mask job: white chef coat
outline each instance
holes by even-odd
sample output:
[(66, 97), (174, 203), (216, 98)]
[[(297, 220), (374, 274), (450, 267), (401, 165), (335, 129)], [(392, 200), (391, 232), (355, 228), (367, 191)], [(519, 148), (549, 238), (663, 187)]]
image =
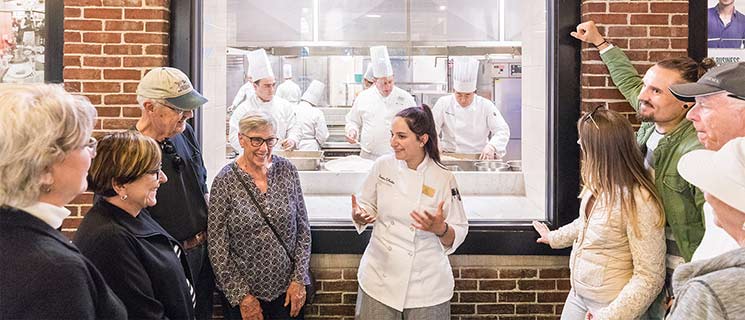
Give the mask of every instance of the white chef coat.
[(276, 88), (275, 96), (282, 98), (292, 103), (299, 103), (302, 93), (301, 88), (295, 83), (291, 80), (287, 79)]
[(319, 109), (314, 107), (309, 103), (304, 100), (295, 106), (296, 120), (300, 130), (300, 141), (298, 146), (298, 150), (317, 151), (321, 150), (320, 146), (326, 141), (329, 136), (329, 133), (323, 112)]
[[(296, 124), (296, 116), (291, 104), (282, 98), (274, 97), (270, 102), (262, 102), (255, 94), (245, 100), (236, 107), (231, 116), (229, 122), (229, 142), (238, 153), (242, 153), (244, 149), (240, 146), (238, 137), (239, 131), (239, 122), (245, 115), (251, 111), (262, 111), (270, 114), (274, 119), (276, 123), (276, 134), (280, 141), (287, 138), (295, 141), (296, 147), (300, 139), (300, 132), (299, 128)], [(274, 149), (281, 149), (281, 144), (277, 143)]]
[(456, 100), (453, 93), (438, 99), (432, 111), (440, 142), (440, 149), (447, 152), (470, 153), (481, 153), (487, 143), (494, 147), (499, 158), (503, 157), (506, 153), (506, 148), (510, 135), (509, 128), (498, 109), (491, 101), (475, 94), (472, 104), (464, 108)]
[(255, 94), (255, 89), (252, 82), (249, 81), (240, 87), (237, 93), (234, 98), (232, 103), (229, 108), (228, 112), (231, 112), (242, 102)]
[(346, 121), (345, 132), (349, 135), (350, 130), (355, 130), (358, 134), (358, 140), (363, 150), (361, 154), (362, 158), (374, 159), (382, 155), (393, 152), (390, 146), (390, 137), (391, 123), (396, 113), (406, 108), (416, 106), (414, 99), (408, 92), (395, 86), (388, 97), (383, 97), (375, 86), (373, 86), (363, 91), (356, 98), (350, 111), (346, 116)]
[[(360, 262), (358, 273), (359, 285), (369, 296), (392, 308), (401, 311), (405, 308), (416, 308), (436, 305), (451, 300), (454, 288), (454, 279), (447, 255), (452, 253), (463, 243), (468, 231), (468, 222), (454, 175), (449, 171), (440, 167), (428, 157), (414, 170), (408, 168), (405, 161), (395, 159), (394, 155), (388, 154), (377, 159), (363, 185), (358, 204), (367, 212), (377, 216), (371, 238)], [(452, 247), (444, 247), (435, 234), (417, 229), (412, 226), (413, 220), (409, 215), (412, 210), (426, 210), (434, 215), (439, 201), (444, 201), (443, 209), (447, 225), (456, 233)], [(356, 225), (358, 233), (363, 232), (367, 225)]]
[(713, 258), (727, 252), (740, 248), (737, 242), (723, 229), (715, 224), (714, 220), (713, 209), (708, 202), (705, 202), (703, 207), (704, 211), (705, 225), (705, 232), (701, 242), (693, 254), (691, 261), (699, 261)]

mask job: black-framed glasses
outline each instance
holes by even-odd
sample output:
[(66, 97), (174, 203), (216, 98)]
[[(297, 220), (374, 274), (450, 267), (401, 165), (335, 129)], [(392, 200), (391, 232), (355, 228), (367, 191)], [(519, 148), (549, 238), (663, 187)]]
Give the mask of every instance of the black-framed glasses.
[(271, 148), (275, 146), (279, 139), (275, 137), (266, 138), (266, 139), (259, 137), (251, 137), (241, 133), (240, 135), (248, 139), (250, 143), (251, 146), (255, 147), (259, 147), (263, 144), (266, 143), (267, 147)]
[(155, 175), (156, 180), (160, 180), (162, 171), (162, 163), (160, 163), (157, 168), (144, 172), (147, 174)]
[(582, 117), (583, 121), (587, 121), (589, 119), (598, 130), (599, 130), (599, 127), (593, 116), (595, 113), (596, 112), (603, 107), (603, 105), (599, 105), (595, 107), (591, 112), (587, 113)]
[(174, 169), (178, 172), (180, 172), (180, 168), (184, 165), (184, 161), (176, 152), (175, 146), (173, 144), (170, 139), (166, 138), (160, 144), (161, 148), (165, 154), (172, 157), (172, 162)]

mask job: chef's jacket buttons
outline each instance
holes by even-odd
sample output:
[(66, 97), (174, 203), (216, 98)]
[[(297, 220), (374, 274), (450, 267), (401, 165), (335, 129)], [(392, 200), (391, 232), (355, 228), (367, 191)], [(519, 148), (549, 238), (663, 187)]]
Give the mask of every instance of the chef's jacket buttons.
[(410, 231), (415, 232), (415, 228), (412, 226), (409, 227)]
[(413, 252), (409, 252), (408, 254), (411, 258), (413, 256)]

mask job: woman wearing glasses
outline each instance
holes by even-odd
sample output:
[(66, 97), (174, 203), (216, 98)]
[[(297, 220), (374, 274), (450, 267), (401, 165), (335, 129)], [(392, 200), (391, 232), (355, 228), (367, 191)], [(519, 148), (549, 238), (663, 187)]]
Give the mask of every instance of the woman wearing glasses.
[(158, 145), (153, 139), (133, 130), (106, 135), (98, 144), (97, 155), (89, 171), (89, 188), (97, 195), (97, 199), (79, 227), (74, 241), (81, 251), (100, 271), (109, 285), (126, 306), (130, 318), (143, 319), (193, 319), (195, 298), (188, 261), (181, 245), (156, 222), (145, 208), (155, 206), (158, 187), (168, 179), (161, 170), (161, 153)]
[(0, 250), (4, 258), (0, 260), (0, 317), (10, 319), (125, 319), (127, 315), (124, 306), (107, 285), (99, 272), (58, 229), (70, 212), (64, 206), (87, 188), (86, 175), (95, 153), (95, 140), (91, 136), (96, 114), (94, 107), (87, 100), (70, 95), (61, 86), (35, 84), (31, 85), (4, 85), (0, 90), (0, 103), (3, 112), (0, 118), (0, 215)]
[(217, 174), (212, 185), (208, 218), (209, 254), (215, 272), (216, 282), (233, 308), (224, 311), (225, 319), (299, 319), (303, 319), (303, 307), (306, 300), (305, 285), (310, 284), (309, 267), (311, 236), (306, 209), (297, 170), (287, 159), (272, 155), (272, 148), (277, 142), (275, 121), (270, 115), (263, 113), (250, 113), (239, 121), (239, 142), (244, 151), (235, 161), (227, 165)]
[(625, 117), (614, 111), (596, 108), (578, 121), (579, 143), (581, 151), (581, 179), (583, 186), (579, 216), (575, 221), (552, 232), (545, 224), (534, 221), (533, 226), (541, 234), (537, 242), (547, 244), (554, 248), (573, 246), (570, 261), (572, 291), (567, 298), (562, 314), (561, 319), (584, 319), (590, 315), (595, 319), (637, 319), (645, 312), (662, 288), (665, 275), (665, 258), (664, 211), (650, 175), (644, 168), (643, 159), (636, 143), (631, 125)]

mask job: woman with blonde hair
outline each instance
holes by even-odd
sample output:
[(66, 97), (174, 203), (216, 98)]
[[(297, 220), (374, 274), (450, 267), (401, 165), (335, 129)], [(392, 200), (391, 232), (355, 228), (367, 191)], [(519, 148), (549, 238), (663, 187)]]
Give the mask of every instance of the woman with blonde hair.
[(64, 206), (87, 189), (86, 174), (95, 154), (96, 140), (91, 137), (97, 110), (86, 99), (73, 96), (58, 85), (30, 85), (3, 85), (0, 89), (0, 177), (0, 250), (5, 258), (0, 260), (0, 317), (10, 319), (125, 319), (127, 315), (123, 305), (109, 288), (98, 271), (58, 229), (71, 212)]
[(664, 282), (665, 270), (665, 258), (664, 211), (650, 175), (646, 170), (629, 121), (619, 113), (599, 107), (581, 117), (577, 125), (581, 152), (581, 177), (583, 186), (579, 216), (575, 221), (551, 232), (545, 224), (536, 221), (532, 224), (541, 236), (536, 242), (548, 244), (553, 248), (573, 247), (570, 260), (572, 290), (566, 300), (561, 319), (637, 319), (644, 313), (660, 291)]
[(154, 220), (146, 208), (157, 204), (156, 196), (159, 186), (168, 180), (161, 168), (161, 149), (156, 141), (134, 130), (129, 130), (108, 135), (102, 138), (98, 145), (97, 154), (89, 171), (89, 189), (96, 194), (97, 198), (83, 220), (76, 234), (75, 243), (81, 251), (100, 271), (115, 293), (125, 304), (130, 318), (149, 319), (193, 319), (195, 296), (189, 267), (184, 250), (180, 243)]

